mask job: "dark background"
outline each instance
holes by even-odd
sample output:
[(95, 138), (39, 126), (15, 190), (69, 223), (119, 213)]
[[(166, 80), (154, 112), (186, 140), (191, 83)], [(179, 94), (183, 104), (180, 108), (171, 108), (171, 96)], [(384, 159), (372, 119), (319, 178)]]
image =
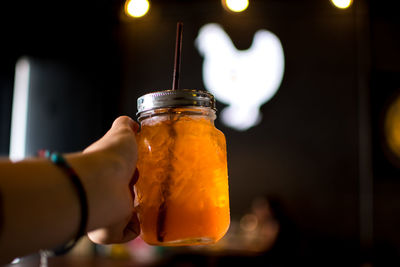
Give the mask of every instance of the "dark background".
[(226, 12), (218, 1), (152, 1), (150, 13), (140, 20), (129, 20), (120, 13), (124, 2), (110, 0), (53, 2), (24, 0), (1, 3), (0, 9), (0, 155), (8, 155), (12, 96), (15, 62), (24, 55), (31, 60), (35, 77), (32, 87), (35, 95), (31, 113), (30, 135), (33, 141), (31, 151), (44, 147), (55, 149), (65, 152), (80, 150), (101, 136), (108, 129), (116, 115), (125, 114), (135, 117), (137, 97), (155, 90), (171, 88), (176, 21), (183, 21), (184, 27), (181, 87), (204, 89), (201, 73), (202, 59), (194, 45), (199, 27), (213, 21), (222, 25), (238, 49), (248, 49), (255, 31), (262, 28), (274, 32), (281, 40), (285, 55), (285, 72), (281, 86), (274, 98), (262, 106), (263, 122), (243, 133), (225, 127), (216, 120), (216, 125), (227, 137), (231, 206), (232, 217), (238, 219), (248, 210), (254, 198), (258, 196), (272, 197), (278, 201), (290, 223), (293, 235), (287, 236), (280, 255), (309, 263), (315, 261), (325, 266), (330, 264), (353, 265), (370, 262), (380, 265), (399, 263), (400, 250), (400, 170), (387, 159), (382, 147), (382, 112), (400, 86), (400, 53), (399, 20), (394, 5), (385, 1), (356, 1), (348, 10), (338, 10), (327, 0), (278, 0), (252, 1), (247, 11), (237, 14)]

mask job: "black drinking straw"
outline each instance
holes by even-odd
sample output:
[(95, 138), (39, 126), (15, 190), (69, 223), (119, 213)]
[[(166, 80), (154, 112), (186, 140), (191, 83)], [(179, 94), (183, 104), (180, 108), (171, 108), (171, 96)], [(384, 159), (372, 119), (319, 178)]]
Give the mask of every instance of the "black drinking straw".
[[(169, 164), (166, 168), (166, 176), (164, 180), (160, 185), (161, 189), (161, 203), (158, 212), (157, 220), (156, 225), (156, 231), (157, 239), (160, 243), (165, 241), (166, 231), (167, 203), (168, 200), (171, 194), (171, 190), (170, 185), (172, 179), (171, 175), (173, 171), (172, 160), (174, 157), (173, 153), (174, 153), (175, 138), (177, 134), (174, 125), (177, 120), (172, 120), (169, 129), (168, 127), (170, 139), (172, 140), (171, 149), (169, 149), (168, 160)], [(177, 26), (176, 40), (175, 55), (174, 64), (173, 81), (172, 90), (176, 90), (179, 88), (180, 68), (181, 55), (182, 45), (182, 41), (183, 23), (178, 21)]]
[(177, 23), (176, 42), (175, 51), (174, 66), (173, 79), (172, 90), (177, 90), (179, 87), (180, 72), (182, 44), (183, 22), (179, 22)]

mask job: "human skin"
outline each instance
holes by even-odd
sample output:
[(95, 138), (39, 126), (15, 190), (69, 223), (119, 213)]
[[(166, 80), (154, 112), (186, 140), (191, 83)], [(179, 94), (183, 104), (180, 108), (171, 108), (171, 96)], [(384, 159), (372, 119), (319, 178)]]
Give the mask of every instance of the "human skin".
[[(16, 162), (8, 160), (0, 160), (0, 227), (0, 264), (9, 262), (14, 258), (36, 252), (40, 249), (53, 248), (66, 243), (74, 238), (77, 234), (80, 222), (80, 201), (73, 184), (66, 173), (59, 167), (47, 160), (34, 158)], [(140, 232), (139, 224), (134, 208), (134, 200), (133, 185), (138, 178), (135, 174), (137, 155), (137, 147), (135, 137), (138, 126), (132, 119), (126, 116), (121, 116), (115, 120), (109, 131), (100, 139), (81, 152), (64, 154), (65, 158), (78, 175), (86, 191), (88, 203), (88, 219), (87, 230), (89, 238), (95, 243), (104, 244), (126, 242), (135, 238)]]

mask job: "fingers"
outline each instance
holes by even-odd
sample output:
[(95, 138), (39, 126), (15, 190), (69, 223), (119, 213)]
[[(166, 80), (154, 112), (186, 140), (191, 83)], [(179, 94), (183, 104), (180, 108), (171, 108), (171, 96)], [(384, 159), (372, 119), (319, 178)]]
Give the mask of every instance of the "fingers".
[[(102, 228), (92, 231), (88, 233), (88, 237), (94, 242), (100, 244), (124, 243), (134, 239), (140, 234), (140, 225), (137, 214), (136, 212), (132, 211), (131, 216), (127, 217), (127, 219), (107, 227)], [(129, 184), (129, 188), (132, 204), (131, 208), (133, 208), (135, 199), (134, 185), (137, 181), (139, 177), (139, 171), (136, 169), (133, 175)]]
[[(111, 176), (106, 178), (104, 184), (109, 185), (109, 181), (113, 181), (109, 194), (104, 196), (108, 201), (114, 203), (115, 205), (106, 206), (108, 210), (111, 206), (116, 208), (106, 211), (110, 216), (103, 218), (104, 222), (98, 223), (96, 227), (103, 227), (87, 234), (93, 242), (101, 244), (117, 243), (126, 242), (135, 238), (140, 232), (140, 228), (136, 213), (134, 213), (134, 206), (135, 198), (134, 185), (137, 181), (139, 176), (138, 170), (134, 172), (137, 159), (137, 149), (135, 135), (140, 126), (128, 116), (120, 116), (114, 121), (110, 130), (99, 140), (87, 148), (84, 152), (88, 152), (103, 151), (99, 155), (102, 157), (107, 156), (108, 162), (116, 164), (117, 168), (110, 168), (118, 170), (115, 177), (107, 173)], [(99, 185), (101, 185), (103, 180), (99, 180)], [(116, 196), (114, 192), (120, 192)]]
[(133, 213), (131, 217), (128, 221), (121, 222), (108, 227), (103, 228), (92, 231), (88, 233), (88, 238), (95, 243), (101, 244), (124, 243), (134, 239), (140, 234), (140, 226), (138, 218), (136, 214), (137, 213)]

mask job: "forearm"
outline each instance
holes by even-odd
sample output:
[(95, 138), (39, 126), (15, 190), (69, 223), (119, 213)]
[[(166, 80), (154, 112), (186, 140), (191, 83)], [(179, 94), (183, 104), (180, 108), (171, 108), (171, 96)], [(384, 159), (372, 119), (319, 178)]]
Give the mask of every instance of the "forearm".
[(63, 171), (46, 160), (28, 160), (16, 163), (6, 162), (0, 162), (0, 168), (2, 172), (0, 183), (0, 191), (2, 195), (3, 203), (3, 225), (0, 237), (0, 250), (2, 256), (13, 257), (22, 255), (33, 252), (39, 248), (51, 248), (64, 243), (73, 238), (76, 233), (80, 219), (80, 208), (78, 198), (68, 177)]
[[(76, 237), (81, 221), (81, 205), (76, 189), (67, 174), (59, 167), (44, 159), (32, 159), (15, 163), (8, 161), (0, 160), (0, 205), (0, 219), (2, 223), (0, 230), (0, 264), (13, 259), (13, 257), (22, 256), (43, 249), (53, 248), (62, 245)], [(110, 229), (114, 231), (95, 239), (104, 242), (125, 242), (137, 236), (140, 230), (136, 215), (134, 217), (132, 179), (137, 159), (137, 150), (135, 140), (135, 131), (138, 127), (129, 117), (119, 117), (113, 124), (112, 128), (100, 139), (89, 147), (82, 153), (78, 153), (65, 155), (66, 160), (78, 175), (85, 190), (88, 203), (88, 220), (86, 230)], [(129, 225), (133, 229), (124, 229)]]

